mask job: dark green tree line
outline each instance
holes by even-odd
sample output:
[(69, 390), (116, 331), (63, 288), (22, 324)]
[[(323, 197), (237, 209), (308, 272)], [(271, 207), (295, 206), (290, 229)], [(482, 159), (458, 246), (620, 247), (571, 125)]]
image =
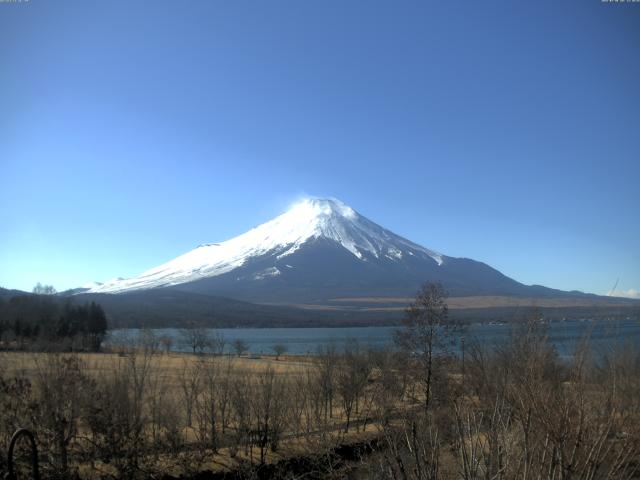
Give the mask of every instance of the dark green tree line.
[(34, 342), (53, 343), (73, 341), (72, 345), (85, 350), (98, 350), (107, 330), (107, 319), (103, 308), (98, 304), (94, 302), (78, 305), (73, 304), (70, 299), (57, 297), (49, 294), (34, 294), (32, 295), (16, 295), (0, 305), (0, 342), (4, 347), (15, 346), (22, 348)]

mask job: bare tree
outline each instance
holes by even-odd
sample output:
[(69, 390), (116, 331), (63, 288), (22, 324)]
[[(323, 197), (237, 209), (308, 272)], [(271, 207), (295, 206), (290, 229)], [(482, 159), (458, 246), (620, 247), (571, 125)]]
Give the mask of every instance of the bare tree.
[(168, 354), (171, 352), (171, 348), (173, 344), (173, 338), (169, 335), (162, 335), (164, 336), (160, 336), (159, 341), (163, 348), (166, 354)]
[(234, 375), (230, 385), (230, 395), (229, 402), (232, 412), (232, 422), (234, 427), (230, 452), (231, 456), (234, 457), (241, 446), (244, 446), (245, 455), (249, 454), (251, 443), (251, 431), (252, 417), (251, 400), (252, 396), (250, 379), (245, 375)]
[(84, 375), (85, 368), (84, 364), (77, 355), (67, 355), (53, 354), (46, 356), (45, 362), (41, 357), (34, 357), (37, 366), (36, 385), (38, 395), (37, 402), (38, 412), (36, 421), (40, 428), (40, 434), (48, 446), (49, 462), (55, 475), (63, 477), (70, 475), (69, 464), (70, 446), (78, 434), (78, 421), (81, 416), (85, 396), (93, 383)]
[(152, 461), (150, 456), (144, 454), (148, 446), (148, 436), (145, 430), (150, 420), (146, 408), (146, 401), (149, 394), (149, 382), (152, 370), (152, 353), (148, 351), (140, 352), (133, 350), (125, 357), (116, 357), (110, 369), (104, 371), (97, 379), (97, 386), (88, 404), (84, 423), (88, 431), (89, 444), (93, 447), (88, 453), (93, 459), (109, 462), (116, 469), (118, 478), (134, 478)]
[(240, 339), (235, 339), (232, 344), (233, 348), (238, 356), (240, 356), (247, 352), (249, 348), (248, 344), (244, 341)]
[(198, 428), (196, 433), (201, 444), (209, 446), (215, 452), (217, 452), (218, 444), (218, 439), (219, 405), (218, 401), (219, 387), (219, 381), (221, 376), (220, 367), (216, 361), (211, 359), (201, 361), (201, 394), (196, 398), (195, 407), (198, 423)]
[[(544, 323), (532, 319), (516, 329), (509, 340), (495, 349), (476, 345), (472, 351), (472, 379), (467, 397), (454, 403), (457, 426), (460, 474), (463, 479), (490, 478), (514, 478), (546, 480), (580, 478), (634, 478), (639, 465), (629, 459), (640, 456), (640, 421), (621, 404), (619, 382), (635, 384), (635, 399), (640, 392), (637, 371), (633, 374), (605, 360), (592, 358), (586, 343), (580, 346), (570, 358), (561, 360), (549, 340)], [(606, 373), (600, 377), (599, 365), (605, 366)]]
[(411, 356), (417, 363), (417, 380), (422, 387), (422, 399), (425, 411), (428, 411), (432, 399), (434, 379), (441, 365), (438, 361), (445, 358), (445, 354), (454, 334), (459, 327), (456, 323), (449, 320), (446, 299), (446, 293), (440, 284), (434, 283), (426, 283), (418, 293), (413, 303), (407, 308), (403, 323), (404, 328), (396, 332), (395, 342)]
[(365, 389), (371, 370), (369, 360), (360, 350), (357, 342), (351, 342), (345, 349), (345, 351), (340, 360), (337, 371), (337, 385), (341, 400), (344, 413), (346, 417), (345, 432), (349, 431), (350, 423), (354, 409), (354, 407), (357, 414), (359, 399)]
[(149, 418), (149, 424), (148, 429), (151, 439), (154, 452), (157, 458), (168, 432), (175, 429), (174, 425), (179, 425), (179, 422), (173, 420), (177, 417), (176, 412), (180, 410), (174, 406), (174, 396), (164, 395), (163, 393), (170, 387), (165, 376), (160, 373), (166, 368), (161, 358), (155, 357), (154, 367), (149, 371), (149, 378), (147, 383), (146, 408)]
[(216, 355), (223, 355), (227, 342), (223, 334), (217, 331), (210, 339), (209, 346), (212, 351)]
[(193, 414), (194, 406), (202, 387), (201, 383), (203, 366), (201, 362), (185, 359), (180, 377), (179, 383), (182, 397), (182, 401), (185, 409), (186, 424), (187, 428), (192, 426)]
[(230, 403), (232, 379), (235, 374), (235, 369), (233, 359), (229, 356), (228, 356), (221, 368), (218, 384), (218, 391), (216, 397), (219, 415), (219, 421), (221, 428), (222, 434), (225, 435), (229, 422), (230, 412)]
[(16, 430), (21, 427), (31, 427), (34, 415), (34, 409), (38, 406), (34, 400), (34, 394), (31, 381), (24, 372), (7, 372), (6, 367), (8, 363), (8, 355), (0, 352), (0, 471), (6, 471), (6, 465), (7, 451), (11, 437)]
[(332, 417), (333, 403), (335, 390), (336, 374), (338, 355), (334, 343), (318, 348), (317, 363), (318, 361), (318, 371), (317, 380), (322, 394), (325, 422)]
[(267, 449), (270, 445), (272, 451), (277, 451), (280, 438), (284, 427), (285, 413), (285, 385), (282, 379), (277, 376), (270, 366), (266, 371), (259, 374), (251, 400), (254, 423), (252, 431), (256, 436), (257, 443), (260, 450), (260, 464), (264, 463)]
[(160, 341), (152, 329), (141, 329), (138, 340), (139, 345), (144, 351), (148, 351), (152, 355), (157, 353), (160, 347)]
[(185, 328), (180, 330), (180, 335), (183, 345), (188, 348), (191, 349), (193, 354), (201, 354), (208, 348), (209, 348), (212, 342), (208, 330), (203, 328), (193, 326), (190, 328)]
[(280, 360), (279, 359), (280, 356), (287, 352), (287, 346), (281, 343), (280, 343), (273, 345), (272, 349), (276, 355), (276, 360)]
[(51, 285), (44, 285), (39, 282), (34, 286), (34, 287), (32, 291), (34, 294), (45, 295), (55, 295), (57, 292), (55, 288)]

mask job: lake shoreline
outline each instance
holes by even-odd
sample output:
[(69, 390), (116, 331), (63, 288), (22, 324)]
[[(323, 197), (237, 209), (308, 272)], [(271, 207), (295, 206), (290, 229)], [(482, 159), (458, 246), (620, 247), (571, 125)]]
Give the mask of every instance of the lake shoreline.
[[(246, 343), (248, 354), (265, 355), (271, 353), (276, 345), (283, 345), (287, 355), (309, 355), (328, 345), (333, 345), (340, 349), (350, 343), (355, 342), (364, 347), (383, 348), (393, 344), (394, 333), (402, 326), (390, 326), (344, 327), (314, 327), (228, 328), (200, 329), (207, 335), (212, 337), (218, 335), (225, 341), (224, 353), (233, 352), (232, 343), (239, 340)], [(566, 354), (575, 349), (584, 338), (589, 337), (596, 348), (621, 343), (628, 340), (640, 346), (640, 322), (634, 319), (624, 320), (584, 320), (545, 322), (549, 339), (561, 354)], [(157, 329), (118, 329), (110, 330), (104, 343), (105, 347), (139, 343), (144, 332), (150, 332), (157, 342), (163, 339), (169, 350), (176, 352), (189, 351), (183, 338), (188, 329), (167, 328)], [(471, 323), (459, 332), (453, 346), (453, 350), (460, 350), (463, 337), (467, 345), (475, 342), (488, 345), (495, 345), (506, 341), (519, 328), (520, 323)]]

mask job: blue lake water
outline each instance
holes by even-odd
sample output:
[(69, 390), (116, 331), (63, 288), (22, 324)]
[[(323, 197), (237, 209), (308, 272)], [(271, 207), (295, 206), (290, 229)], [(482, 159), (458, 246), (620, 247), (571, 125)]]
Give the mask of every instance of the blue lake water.
[[(399, 327), (346, 327), (344, 328), (240, 328), (232, 329), (226, 328), (211, 330), (211, 333), (223, 334), (226, 344), (226, 350), (230, 351), (232, 342), (237, 339), (244, 341), (252, 354), (273, 354), (272, 348), (276, 343), (285, 345), (289, 354), (308, 354), (317, 352), (318, 348), (330, 344), (335, 344), (337, 348), (343, 347), (346, 343), (355, 340), (362, 346), (383, 347), (392, 343), (394, 332)], [(571, 355), (585, 335), (589, 335), (592, 348), (597, 351), (603, 351), (627, 342), (636, 348), (640, 348), (640, 321), (628, 319), (617, 321), (575, 321), (553, 322), (549, 324), (548, 335), (560, 355), (564, 356)], [(467, 344), (474, 341), (489, 345), (496, 345), (506, 341), (514, 331), (514, 326), (506, 324), (474, 324), (467, 327), (464, 337)], [(188, 351), (189, 347), (183, 343), (180, 329), (157, 329), (152, 332), (158, 337), (167, 335), (173, 339), (172, 351)], [(141, 330), (135, 329), (112, 330), (106, 342), (134, 342), (139, 338)], [(461, 336), (457, 343), (459, 348)]]

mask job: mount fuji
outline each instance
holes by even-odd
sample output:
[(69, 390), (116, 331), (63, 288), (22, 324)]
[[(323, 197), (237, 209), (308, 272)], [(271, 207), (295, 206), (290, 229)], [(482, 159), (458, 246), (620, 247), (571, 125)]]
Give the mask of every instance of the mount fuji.
[(504, 275), (486, 264), (469, 259), (449, 257), (403, 238), (369, 220), (337, 199), (307, 199), (297, 204), (283, 214), (241, 235), (221, 243), (204, 244), (170, 261), (130, 279), (116, 279), (102, 284), (94, 283), (79, 291), (92, 294), (119, 294), (157, 289), (168, 289), (207, 295), (218, 295), (251, 302), (282, 304), (325, 304), (348, 298), (410, 297), (425, 281), (438, 281), (454, 296), (500, 296), (555, 297), (583, 295), (578, 292), (564, 292), (539, 286), (526, 286)]

